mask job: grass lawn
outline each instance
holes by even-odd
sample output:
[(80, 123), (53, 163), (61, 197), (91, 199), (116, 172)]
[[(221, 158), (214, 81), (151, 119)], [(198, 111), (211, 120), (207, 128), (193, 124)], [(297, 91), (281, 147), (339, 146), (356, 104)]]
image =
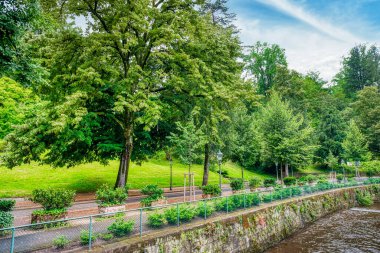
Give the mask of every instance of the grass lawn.
[[(116, 179), (118, 166), (118, 161), (112, 161), (106, 166), (96, 163), (86, 164), (70, 168), (52, 168), (47, 165), (39, 165), (35, 163), (23, 165), (15, 168), (11, 170), (0, 166), (0, 197), (22, 197), (27, 196), (31, 193), (33, 189), (50, 187), (72, 189), (78, 192), (94, 192), (101, 185), (105, 183), (113, 185)], [(169, 187), (169, 179), (170, 173), (169, 162), (161, 158), (156, 158), (146, 162), (140, 166), (133, 163), (130, 169), (128, 183), (132, 189), (136, 189), (141, 188), (147, 184), (156, 184), (162, 187)], [(173, 163), (173, 186), (183, 186), (183, 176), (188, 170), (187, 166), (175, 161)], [(231, 162), (227, 162), (221, 165), (223, 170), (227, 170), (230, 177), (241, 177), (241, 167)], [(202, 181), (203, 169), (202, 165), (193, 165), (192, 170), (195, 174), (195, 184), (200, 185)], [(258, 174), (251, 171), (245, 170), (244, 175), (247, 180), (253, 176), (263, 178), (269, 175)], [(214, 184), (218, 184), (218, 174), (214, 172), (210, 171), (209, 182)], [(228, 179), (223, 179), (223, 183), (228, 183)]]

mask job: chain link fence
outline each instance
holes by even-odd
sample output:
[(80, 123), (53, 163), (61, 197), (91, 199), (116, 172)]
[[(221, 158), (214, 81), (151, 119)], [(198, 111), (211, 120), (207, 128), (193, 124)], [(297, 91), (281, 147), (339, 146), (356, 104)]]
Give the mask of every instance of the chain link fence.
[(337, 184), (329, 183), (281, 188), (276, 188), (270, 191), (258, 192), (246, 192), (225, 196), (212, 198), (189, 202), (184, 202), (130, 210), (112, 213), (106, 213), (76, 218), (71, 218), (22, 226), (0, 229), (0, 252), (29, 252), (33, 251), (42, 252), (47, 252), (53, 248), (63, 248), (68, 249), (81, 247), (85, 250), (90, 249), (95, 245), (100, 245), (118, 238), (125, 238), (133, 236), (141, 236), (166, 227), (175, 226), (180, 226), (187, 223), (211, 218), (246, 208), (250, 208), (275, 201), (306, 195), (337, 188), (351, 187), (366, 184), (379, 184), (380, 180), (376, 181), (364, 182), (354, 182)]

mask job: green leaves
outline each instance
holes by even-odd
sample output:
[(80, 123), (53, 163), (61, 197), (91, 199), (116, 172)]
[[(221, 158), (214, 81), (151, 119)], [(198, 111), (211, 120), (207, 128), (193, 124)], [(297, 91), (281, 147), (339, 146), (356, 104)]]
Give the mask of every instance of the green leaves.
[(368, 145), (367, 141), (365, 137), (361, 132), (354, 120), (351, 120), (348, 128), (346, 132), (346, 136), (342, 144), (344, 151), (344, 156), (347, 160), (354, 161), (364, 161), (369, 159), (370, 158), (370, 154), (368, 151)]

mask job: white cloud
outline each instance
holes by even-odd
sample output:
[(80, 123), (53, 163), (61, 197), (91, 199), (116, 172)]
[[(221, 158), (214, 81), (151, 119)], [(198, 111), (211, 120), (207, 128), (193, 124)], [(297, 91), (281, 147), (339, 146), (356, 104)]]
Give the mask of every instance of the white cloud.
[(353, 42), (360, 41), (361, 39), (347, 31), (336, 26), (308, 12), (301, 7), (296, 5), (292, 3), (287, 0), (256, 0), (261, 3), (272, 7), (282, 12), (287, 14), (292, 17), (297, 19), (313, 27), (319, 31), (328, 35), (335, 39), (344, 41), (349, 42)]
[(260, 20), (250, 20), (239, 18), (235, 22), (240, 31), (240, 35), (244, 45), (251, 45), (258, 41), (265, 41), (271, 43), (279, 44), (283, 48), (285, 48), (288, 61), (289, 67), (303, 73), (310, 71), (317, 71), (321, 73), (321, 77), (329, 81), (333, 78), (335, 74), (339, 71), (342, 57), (356, 44), (352, 42), (340, 41), (320, 33), (312, 29), (308, 29), (304, 27), (290, 26), (286, 26), (266, 27), (262, 26)]

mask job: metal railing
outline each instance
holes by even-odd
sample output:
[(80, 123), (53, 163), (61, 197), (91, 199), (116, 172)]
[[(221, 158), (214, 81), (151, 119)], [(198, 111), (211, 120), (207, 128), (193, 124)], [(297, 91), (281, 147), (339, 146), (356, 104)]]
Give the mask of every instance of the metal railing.
[(367, 182), (333, 183), (329, 183), (272, 189), (272, 191), (260, 192), (248, 192), (188, 202), (184, 202), (151, 207), (141, 208), (111, 213), (106, 213), (58, 220), (0, 229), (0, 252), (26, 252), (53, 247), (65, 246), (66, 247), (82, 247), (90, 250), (95, 245), (101, 244), (118, 237), (142, 236), (158, 229), (170, 226), (176, 226), (196, 220), (208, 219), (222, 214), (257, 206), (262, 204), (294, 197), (302, 196), (337, 188), (344, 188), (367, 184), (378, 184), (380, 181)]

